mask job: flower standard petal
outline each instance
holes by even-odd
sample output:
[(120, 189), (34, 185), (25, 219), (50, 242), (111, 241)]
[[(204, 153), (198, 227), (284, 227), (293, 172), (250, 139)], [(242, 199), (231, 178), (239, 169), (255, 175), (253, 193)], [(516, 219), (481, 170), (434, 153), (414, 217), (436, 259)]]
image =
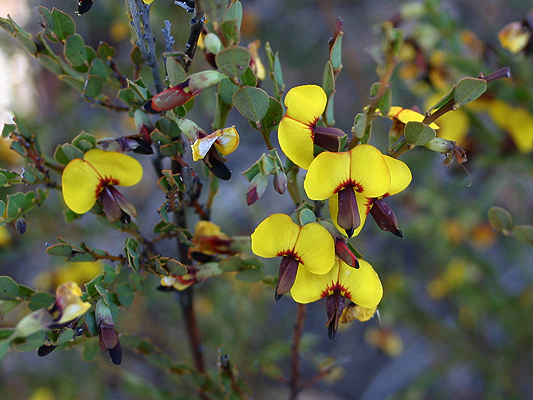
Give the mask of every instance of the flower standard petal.
[(378, 197), (384, 195), (390, 187), (391, 179), (389, 169), (385, 161), (384, 157), (379, 150), (372, 146), (367, 144), (363, 144), (357, 146), (350, 151), (350, 179), (356, 186), (356, 192), (363, 194), (367, 197)]
[(312, 127), (301, 122), (290, 118), (286, 116), (281, 120), (278, 130), (278, 139), (283, 153), (292, 161), (303, 169), (307, 169), (313, 160), (314, 156), (313, 128)]
[(384, 158), (386, 162), (390, 172), (391, 179), (391, 183), (386, 195), (393, 195), (398, 193), (404, 190), (410, 183), (412, 179), (412, 175), (410, 169), (405, 163), (401, 161), (385, 155)]
[(307, 125), (314, 125), (318, 119), (323, 113), (327, 103), (327, 97), (324, 91), (320, 86), (314, 85), (302, 85), (304, 86), (293, 87), (286, 95), (284, 103), (287, 108), (286, 117), (299, 121)]
[(260, 257), (271, 258), (285, 254), (293, 251), (296, 242), (300, 234), (300, 227), (294, 223), (288, 215), (282, 214), (274, 214), (260, 223), (251, 236), (251, 242), (252, 252)]
[(306, 85), (293, 88), (288, 92), (285, 98), (285, 103), (287, 111), (278, 128), (278, 138), (282, 151), (296, 164), (306, 170), (313, 159), (314, 141), (314, 128), (319, 118), (324, 111), (327, 103), (327, 97), (323, 89), (316, 85)]
[(65, 168), (62, 175), (62, 191), (65, 202), (70, 209), (78, 214), (82, 214), (90, 210), (96, 201), (100, 190), (99, 186), (101, 178), (97, 171), (88, 163), (81, 159), (73, 159)]
[(142, 167), (136, 159), (124, 154), (116, 152), (108, 152), (97, 149), (92, 149), (85, 153), (84, 160), (92, 166), (104, 180), (110, 180), (109, 184), (124, 186), (131, 186), (136, 184), (141, 180), (143, 173)]
[(319, 154), (313, 161), (309, 167), (304, 183), (304, 189), (311, 200), (325, 200), (332, 196), (350, 182), (350, 157), (351, 151), (348, 152), (342, 152), (338, 153), (326, 152)]
[(324, 274), (330, 271), (335, 260), (335, 245), (333, 237), (325, 228), (318, 224), (314, 223), (310, 223), (302, 227), (298, 240), (294, 248), (294, 251), (300, 262), (311, 272), (317, 274)]

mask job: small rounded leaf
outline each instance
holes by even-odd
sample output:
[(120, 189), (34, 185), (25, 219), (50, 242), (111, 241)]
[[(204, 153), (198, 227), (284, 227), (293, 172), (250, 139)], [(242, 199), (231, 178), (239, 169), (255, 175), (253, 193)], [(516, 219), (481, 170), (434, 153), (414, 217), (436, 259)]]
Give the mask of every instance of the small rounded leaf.
[(512, 227), (513, 223), (511, 214), (505, 209), (501, 207), (494, 206), (489, 209), (488, 213), (488, 217), (489, 221), (493, 228), (501, 232), (510, 231)]

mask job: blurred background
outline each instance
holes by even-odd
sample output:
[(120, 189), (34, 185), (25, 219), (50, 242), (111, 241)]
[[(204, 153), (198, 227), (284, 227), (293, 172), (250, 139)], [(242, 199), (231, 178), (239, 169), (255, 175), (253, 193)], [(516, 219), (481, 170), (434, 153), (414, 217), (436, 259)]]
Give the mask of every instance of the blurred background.
[[(242, 46), (258, 39), (279, 53), (286, 89), (303, 84), (321, 84), (329, 43), (338, 16), (343, 20), (343, 69), (337, 81), (335, 108), (336, 126), (349, 133), (355, 115), (367, 105), (370, 85), (378, 79), (372, 48), (381, 44), (380, 25), (402, 11), (407, 41), (404, 58), (393, 79), (393, 105), (427, 110), (434, 95), (443, 94), (461, 78), (510, 66), (514, 78), (489, 84), (488, 94), (441, 125), (468, 153), (467, 171), (456, 164), (443, 167), (444, 156), (420, 147), (401, 156), (414, 173), (411, 187), (388, 201), (398, 217), (404, 240), (378, 229), (371, 219), (353, 243), (378, 272), (384, 285), (384, 298), (379, 308), (380, 319), (343, 325), (332, 342), (327, 338), (325, 301), (308, 305), (302, 353), (302, 381), (312, 379), (321, 367), (331, 372), (301, 393), (301, 399), (533, 399), (533, 248), (493, 230), (486, 215), (492, 205), (508, 209), (517, 225), (533, 224), (533, 161), (527, 144), (533, 136), (531, 56), (510, 54), (498, 41), (498, 31), (510, 22), (524, 20), (532, 5), (522, 1), (428, 1), (434, 11), (416, 14), (417, 6), (404, 1), (330, 0), (315, 1), (243, 0)], [(228, 273), (201, 283), (196, 293), (208, 368), (216, 373), (217, 349), (222, 346), (257, 399), (285, 399), (289, 393), (282, 379), (289, 376), (289, 357), (296, 306), (287, 295), (275, 304), (271, 286), (238, 282)], [(0, 363), (0, 399), (194, 399), (195, 390), (186, 379), (149, 364), (143, 357), (126, 348), (121, 367), (112, 366), (104, 353), (91, 362), (83, 362), (76, 348), (39, 358), (35, 352), (10, 352)], [(100, 137), (136, 134), (131, 117), (91, 105), (66, 83), (59, 81), (3, 30), (0, 34), (0, 123), (11, 123), (15, 113), (32, 128), (45, 152), (52, 155), (57, 144), (71, 140), (83, 130)], [(0, 231), (0, 275), (9, 275), (19, 283), (50, 292), (63, 280), (74, 276), (82, 284), (101, 272), (101, 264), (74, 266), (46, 254), (46, 243), (56, 243), (59, 236), (119, 254), (128, 235), (106, 230), (89, 214), (69, 225), (64, 221), (62, 193), (57, 192), (39, 209), (26, 216), (27, 232), (21, 236), (10, 226)], [(281, 196), (269, 187), (262, 199), (250, 207), (244, 205), (248, 183), (242, 175), (264, 152), (261, 136), (233, 109), (228, 122), (237, 126), (242, 143), (226, 164), (233, 172), (233, 179), (222, 183), (211, 218), (229, 235), (249, 235), (264, 218), (275, 212), (293, 213), (294, 207), (288, 194)], [(37, 6), (56, 7), (72, 16), (85, 43), (96, 48), (102, 40), (117, 48), (116, 62), (123, 73), (132, 77), (130, 22), (124, 1), (96, 0), (90, 12), (77, 17), (75, 0), (16, 0), (0, 2), (0, 18), (8, 15), (34, 35), (41, 30)], [(191, 363), (178, 302), (173, 294), (156, 291), (159, 279), (149, 275), (142, 291), (116, 323), (118, 331), (149, 339), (178, 362)], [(154, 188), (157, 177), (146, 160), (143, 182), (122, 192), (135, 198), (140, 227), (148, 238), (160, 218), (156, 211), (164, 202), (164, 192)], [(159, 50), (163, 49), (164, 20), (171, 21), (176, 51), (182, 51), (188, 36), (191, 16), (170, 1), (156, 0), (152, 5), (152, 26)], [(213, 120), (214, 87), (201, 93), (189, 117), (207, 131)], [(5, 140), (0, 141), (0, 167), (20, 171), (21, 161)], [(385, 153), (390, 120), (377, 119), (372, 142)], [(13, 327), (28, 310), (21, 306), (0, 320), (0, 327)], [(209, 68), (200, 51), (194, 59), (191, 73)], [(174, 241), (159, 242), (160, 253), (175, 257)], [(275, 274), (278, 260), (263, 260), (269, 273)], [(25, 188), (0, 188), (1, 198)], [(141, 74), (152, 91), (153, 83), (146, 67)], [(517, 120), (509, 110), (523, 110), (528, 117)], [(272, 82), (267, 78), (261, 87), (272, 94)], [(504, 112), (493, 106), (496, 99), (508, 106)], [(264, 46), (259, 51), (266, 66)]]

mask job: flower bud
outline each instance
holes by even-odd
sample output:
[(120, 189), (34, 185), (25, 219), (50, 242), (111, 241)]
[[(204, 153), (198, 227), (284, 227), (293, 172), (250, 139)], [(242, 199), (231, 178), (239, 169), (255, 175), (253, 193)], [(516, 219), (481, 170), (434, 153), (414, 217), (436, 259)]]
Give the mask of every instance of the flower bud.
[(188, 85), (191, 91), (195, 92), (200, 91), (219, 82), (227, 77), (226, 75), (214, 70), (207, 70), (194, 74), (190, 76), (188, 81)]
[(287, 178), (286, 174), (282, 171), (277, 171), (277, 172), (274, 176), (273, 182), (274, 188), (280, 195), (284, 194), (287, 188)]
[(214, 33), (208, 33), (204, 38), (204, 42), (205, 50), (208, 52), (216, 55), (220, 52), (222, 45), (219, 37)]

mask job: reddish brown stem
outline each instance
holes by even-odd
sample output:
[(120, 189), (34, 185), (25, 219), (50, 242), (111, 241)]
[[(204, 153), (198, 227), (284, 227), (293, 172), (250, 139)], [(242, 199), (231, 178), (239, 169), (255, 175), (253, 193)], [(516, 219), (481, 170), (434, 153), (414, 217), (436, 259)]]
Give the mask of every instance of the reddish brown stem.
[(300, 348), (300, 344), (303, 332), (303, 327), (305, 319), (305, 304), (298, 304), (296, 321), (294, 326), (293, 341), (291, 353), (291, 361), (292, 365), (291, 369), (290, 392), (289, 400), (296, 400), (298, 395), (302, 388), (300, 384), (300, 356), (299, 352)]

